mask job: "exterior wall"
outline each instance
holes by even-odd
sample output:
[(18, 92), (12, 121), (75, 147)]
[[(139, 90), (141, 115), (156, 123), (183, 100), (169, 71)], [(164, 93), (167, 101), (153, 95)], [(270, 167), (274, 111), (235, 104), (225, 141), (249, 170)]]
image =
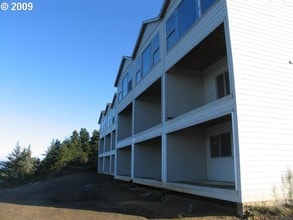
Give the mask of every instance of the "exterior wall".
[(127, 176), (131, 177), (131, 146), (129, 146), (117, 150), (116, 169), (116, 175)]
[(111, 163), (110, 172), (113, 176), (115, 172), (115, 157), (113, 154), (111, 157)]
[(112, 158), (115, 158), (116, 140), (117, 121), (116, 110), (116, 95), (114, 95), (113, 102), (112, 104), (107, 104), (106, 109), (106, 111), (103, 111), (100, 117), (99, 123), (100, 123), (99, 144), (99, 148), (97, 164), (99, 173), (102, 173), (114, 175), (114, 166)]
[(134, 163), (134, 177), (137, 178), (143, 178), (161, 180), (162, 165), (161, 158), (161, 137), (144, 142), (135, 144)]
[(167, 118), (174, 118), (182, 114), (192, 110), (202, 105), (203, 103), (203, 94), (202, 75), (200, 72), (184, 70), (185, 69), (178, 69), (168, 72), (167, 77), (167, 99), (166, 104)]
[(111, 147), (111, 133), (110, 133), (106, 135), (105, 138), (105, 142), (104, 151), (106, 152), (110, 151)]
[(131, 102), (131, 106), (127, 107), (123, 112), (118, 113), (118, 124), (117, 131), (117, 141), (121, 140), (125, 138), (131, 137), (132, 133), (132, 121), (133, 123), (132, 116), (132, 104)]
[(104, 159), (104, 167), (103, 171), (106, 173), (110, 173), (110, 157), (108, 156), (107, 155)]
[[(207, 179), (209, 180), (220, 181), (224, 181), (235, 182), (235, 175), (234, 158), (235, 156), (232, 150), (232, 157), (226, 157), (212, 158), (208, 155), (210, 155), (210, 148), (209, 137), (216, 134), (230, 132), (232, 133), (231, 127), (231, 123), (227, 123), (227, 124), (218, 125), (211, 128), (207, 129), (206, 135), (207, 156)], [(232, 145), (233, 147), (233, 142)]]
[(217, 100), (216, 81), (216, 76), (228, 69), (227, 58), (225, 57), (220, 60), (202, 72), (194, 71), (187, 70), (173, 69), (167, 73), (166, 80), (166, 86), (167, 90), (166, 95), (166, 111), (167, 119), (171, 119), (188, 112), (208, 104)]
[(203, 132), (195, 130), (187, 131), (176, 132), (167, 135), (167, 182), (178, 181), (185, 181), (206, 180), (206, 154), (205, 141), (203, 137)]
[[(222, 23), (225, 19), (226, 11), (225, 6), (225, 2), (222, 0), (221, 1), (217, 1), (215, 5), (208, 10), (208, 15), (200, 18), (191, 28), (179, 41), (170, 51), (167, 51), (165, 58), (165, 65), (166, 69), (170, 69), (171, 67), (194, 47), (200, 43), (206, 36)], [(175, 3), (171, 10), (166, 14), (166, 18), (168, 19), (170, 15), (171, 15), (175, 8), (174, 6), (178, 6), (181, 1), (175, 1)]]
[[(134, 98), (136, 98), (142, 94), (149, 86), (161, 77), (164, 72), (164, 66), (162, 61), (161, 61), (146, 75), (144, 79), (135, 86), (136, 87), (134, 91), (133, 90), (134, 96), (133, 94)], [(163, 55), (164, 53), (160, 47), (160, 52), (162, 57)], [(164, 58), (161, 58), (161, 59), (162, 60)]]
[(293, 65), (288, 64), (293, 58), (293, 31), (292, 27), (293, 21), (293, 1), (288, 0), (280, 1), (271, 1), (267, 0), (259, 1), (239, 1), (227, 0), (227, 5), (233, 67), (235, 83), (237, 110), (240, 158), (241, 185), (242, 203), (271, 200), (275, 198), (274, 189), (281, 197), (281, 179), (288, 168), (293, 168), (293, 76)]
[(144, 47), (149, 43), (148, 40), (152, 39), (153, 35), (157, 32), (157, 28), (159, 23), (159, 21), (155, 21), (148, 23), (148, 24), (145, 29), (144, 32), (143, 36), (142, 37), (141, 42), (143, 42), (143, 43), (139, 45), (138, 51), (139, 53), (143, 51)]
[(216, 84), (215, 80), (217, 75), (228, 69), (228, 67), (227, 58), (225, 57), (217, 62), (213, 65), (205, 70), (203, 74), (204, 76), (204, 80), (203, 84), (204, 90), (203, 98), (204, 100), (204, 104), (207, 104), (216, 100), (217, 99)]
[[(220, 59), (214, 64), (209, 63), (210, 67), (201, 71), (181, 69), (175, 67), (175, 63), (179, 61), (220, 25), (226, 22), (225, 17), (225, 5), (223, 0), (216, 2), (203, 17), (196, 21), (172, 49), (166, 51), (166, 21), (181, 1), (172, 1), (166, 14), (161, 20), (151, 23), (146, 27), (134, 57), (130, 63), (126, 62), (119, 73), (118, 86), (125, 74), (135, 69), (136, 60), (150, 43), (156, 34), (160, 33), (160, 60), (139, 83), (135, 83), (135, 71), (133, 75), (133, 88), (122, 101), (117, 102), (117, 129), (116, 133), (117, 139), (115, 154), (115, 178), (137, 182), (148, 185), (156, 186), (215, 198), (226, 199), (230, 201), (240, 201), (236, 189), (226, 190), (192, 185), (190, 182), (215, 180), (224, 181), (230, 180), (235, 184), (235, 178), (220, 177), (213, 173), (216, 167), (208, 159), (207, 138), (206, 129), (195, 127), (200, 124), (230, 114), (234, 111), (233, 95), (230, 95), (219, 100), (216, 99), (216, 92), (215, 77), (229, 66), (226, 58)], [(232, 158), (232, 163), (225, 163), (222, 168), (236, 169), (234, 165), (236, 159)], [(110, 172), (112, 172), (113, 162), (111, 155), (110, 160)], [(185, 186), (185, 181), (190, 183)], [(222, 46), (226, 45), (221, 41)], [(107, 157), (108, 154), (101, 154)]]
[(150, 96), (146, 97), (143, 97), (136, 100), (135, 101), (135, 114), (134, 119), (135, 123), (134, 130), (135, 128), (134, 133), (138, 133), (152, 127), (161, 123), (161, 99), (155, 96)]
[[(174, 190), (242, 203), (272, 200), (275, 196), (274, 192), (281, 193), (281, 179), (288, 168), (293, 168), (293, 75), (293, 66), (288, 61), (293, 59), (292, 29), (293, 17), (293, 4), (290, 0), (278, 1), (252, 1), (218, 0), (180, 39), (172, 49), (166, 51), (166, 21), (181, 1), (173, 0), (170, 4), (165, 16), (158, 21), (149, 24), (146, 28), (137, 51), (137, 55), (141, 54), (157, 32), (160, 32), (160, 62), (137, 84), (133, 83), (133, 89), (121, 102), (117, 103), (117, 124), (101, 133), (101, 151), (99, 155), (99, 172), (112, 172), (114, 159), (115, 177), (136, 180), (144, 178), (143, 184), (161, 186)], [(207, 37), (215, 28), (224, 23), (227, 52), (226, 56), (202, 71), (185, 70), (174, 68), (180, 60)], [(209, 136), (217, 133), (231, 131), (233, 138), (233, 157), (225, 158), (209, 158)], [(229, 73), (231, 93), (223, 98), (217, 99), (215, 78), (221, 73), (229, 68)], [(201, 180), (227, 181), (235, 184), (235, 189), (226, 189), (214, 187), (207, 187), (182, 183)], [(156, 101), (152, 103), (145, 94), (154, 92), (149, 88), (160, 79), (161, 85), (161, 95), (156, 97)], [(126, 73), (135, 67), (135, 56), (132, 61), (128, 61), (123, 65), (120, 81)], [(108, 140), (118, 135), (116, 146), (106, 153)], [(218, 121), (227, 115), (231, 118), (227, 124)], [(200, 127), (212, 121), (217, 121), (215, 126)], [(152, 165), (147, 163), (153, 159)], [(144, 114), (150, 114), (146, 118)]]
[[(118, 135), (116, 155), (116, 169), (115, 178), (127, 180), (131, 179), (135, 182), (160, 187), (164, 186), (178, 191), (182, 189), (186, 192), (234, 201), (240, 201), (235, 190), (214, 189), (210, 191), (202, 187), (178, 185), (174, 188), (171, 182), (186, 182), (208, 180), (207, 161), (206, 134), (204, 129), (195, 129), (194, 133), (183, 134), (181, 130), (186, 131), (188, 126), (195, 126), (206, 121), (229, 114), (234, 111), (232, 97), (231, 95), (220, 100), (216, 100), (215, 76), (228, 67), (226, 57), (220, 60), (204, 71), (184, 70), (174, 68), (174, 64), (181, 59), (217, 27), (225, 22), (225, 5), (223, 1), (217, 1), (214, 6), (209, 9), (209, 15), (200, 18), (170, 51), (166, 51), (166, 42), (165, 25), (167, 19), (181, 1), (171, 1), (170, 8), (165, 17), (156, 24), (159, 25), (150, 32), (146, 29), (136, 55), (139, 56), (159, 30), (160, 36), (160, 61), (138, 84), (134, 84), (133, 90), (117, 105), (118, 119)], [(161, 81), (161, 94), (153, 101), (148, 99), (149, 94), (155, 91), (149, 88), (160, 79)], [(166, 121), (169, 112), (178, 118)], [(161, 141), (152, 143), (159, 136), (163, 136)], [(234, 169), (233, 163), (230, 169)], [(134, 57), (133, 62), (137, 62)], [(147, 163), (152, 160), (152, 164)], [(214, 169), (211, 165), (209, 169)]]

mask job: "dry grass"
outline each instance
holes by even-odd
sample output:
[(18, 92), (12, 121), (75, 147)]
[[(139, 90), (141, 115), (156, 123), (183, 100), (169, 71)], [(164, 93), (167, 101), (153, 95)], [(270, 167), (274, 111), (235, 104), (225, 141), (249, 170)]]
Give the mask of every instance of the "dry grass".
[(162, 192), (157, 189), (136, 186), (136, 190), (131, 189), (129, 183), (117, 182), (111, 177), (87, 171), (70, 171), (65, 172), (62, 176), (55, 177), (42, 181), (18, 186), (10, 188), (0, 189), (0, 220), (15, 220), (64, 219), (74, 220), (93, 219), (179, 219), (203, 219), (207, 220), (216, 219), (238, 219), (234, 209), (223, 204), (195, 198), (190, 198), (180, 195), (168, 193), (166, 199), (162, 200)]
[(125, 215), (113, 213), (98, 212), (92, 211), (77, 210), (61, 208), (45, 207), (34, 206), (20, 205), (0, 203), (0, 219), (3, 220), (49, 220), (47, 219), (54, 220), (89, 220), (93, 219), (98, 220), (116, 219), (123, 220), (142, 220), (147, 218), (137, 216)]

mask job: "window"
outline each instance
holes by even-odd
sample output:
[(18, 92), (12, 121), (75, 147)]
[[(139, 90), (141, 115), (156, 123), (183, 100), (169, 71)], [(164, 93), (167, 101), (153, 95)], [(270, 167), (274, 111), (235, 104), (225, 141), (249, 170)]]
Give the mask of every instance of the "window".
[(221, 74), (220, 75), (216, 77), (217, 94), (217, 99), (219, 99), (226, 96), (230, 94), (230, 88), (229, 77), (229, 73), (227, 70), (225, 73)]
[(115, 122), (115, 109), (113, 109), (112, 112), (112, 124), (116, 123)]
[(108, 121), (108, 128), (111, 127), (112, 123), (111, 116), (111, 111), (107, 117)]
[(198, 2), (194, 0), (186, 0), (182, 1), (178, 8), (179, 26), (179, 32), (180, 36), (184, 35), (186, 32), (199, 16), (198, 11)]
[(188, 30), (197, 19), (204, 14), (204, 12), (217, 0), (184, 0), (179, 4), (178, 8), (175, 9), (173, 13), (166, 22), (166, 34), (167, 50), (170, 50), (177, 42)]
[(159, 52), (160, 45), (159, 38), (159, 34), (157, 34), (154, 38), (152, 42), (152, 62), (154, 67), (160, 60), (160, 52), (159, 54), (160, 50)]
[(122, 83), (119, 83), (118, 88), (118, 99), (119, 103), (124, 97), (126, 97), (128, 93), (132, 90), (132, 74), (128, 73), (123, 77)]
[(166, 24), (167, 43), (167, 50), (168, 50), (174, 46), (178, 40), (179, 39), (178, 26), (178, 12), (176, 9), (175, 11), (167, 21)]
[(142, 78), (141, 73), (141, 56), (139, 56), (136, 61), (136, 83), (140, 82)]
[(132, 89), (132, 79), (129, 79), (128, 84), (127, 88), (128, 86), (128, 91), (129, 93)]
[(118, 85), (118, 101), (120, 102), (121, 101), (123, 97), (122, 96), (122, 85), (120, 82)]
[(231, 134), (229, 133), (223, 133), (223, 134), (211, 136), (210, 139), (210, 156), (211, 158), (224, 157), (231, 157), (232, 155), (232, 147)]
[(150, 71), (152, 66), (151, 59), (151, 44), (149, 44), (147, 48), (145, 50), (142, 55), (142, 75), (143, 77)]
[(142, 55), (137, 57), (136, 64), (135, 83), (139, 83), (151, 70), (160, 60), (160, 44), (159, 33), (155, 35), (155, 36), (150, 43), (143, 52)]
[(202, 14), (217, 0), (201, 0), (201, 2)]
[(124, 98), (128, 93), (128, 74), (125, 74), (127, 75), (123, 78), (122, 85), (122, 97)]

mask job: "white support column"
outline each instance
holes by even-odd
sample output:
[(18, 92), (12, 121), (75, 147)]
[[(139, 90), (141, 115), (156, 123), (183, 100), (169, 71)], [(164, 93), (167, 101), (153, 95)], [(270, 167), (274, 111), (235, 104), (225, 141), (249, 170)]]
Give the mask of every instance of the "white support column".
[(167, 180), (167, 144), (166, 128), (166, 96), (167, 98), (166, 89), (166, 73), (162, 75), (162, 92), (161, 90), (162, 98), (162, 137), (162, 144), (161, 148), (162, 156), (162, 177), (162, 182), (166, 182)]

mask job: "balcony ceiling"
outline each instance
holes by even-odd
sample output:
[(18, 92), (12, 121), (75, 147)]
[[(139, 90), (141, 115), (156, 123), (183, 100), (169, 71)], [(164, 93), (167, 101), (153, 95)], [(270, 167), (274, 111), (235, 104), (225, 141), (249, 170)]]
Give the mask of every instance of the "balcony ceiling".
[(148, 89), (144, 91), (142, 95), (140, 96), (141, 98), (144, 97), (148, 96), (155, 97), (153, 96), (161, 97), (161, 80), (160, 78), (152, 84)]
[(199, 71), (202, 71), (217, 61), (227, 55), (226, 48), (224, 26), (223, 24), (222, 24), (211, 33), (186, 55), (175, 65), (175, 68), (180, 68)]

